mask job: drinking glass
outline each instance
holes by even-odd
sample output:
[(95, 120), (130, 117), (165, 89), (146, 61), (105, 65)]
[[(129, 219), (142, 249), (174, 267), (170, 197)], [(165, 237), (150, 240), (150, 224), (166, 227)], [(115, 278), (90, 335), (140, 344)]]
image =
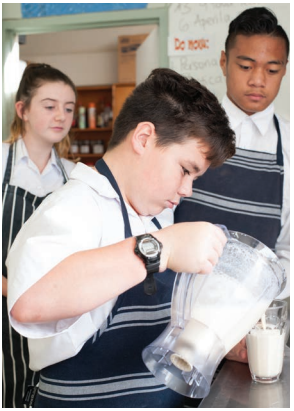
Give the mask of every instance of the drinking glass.
[(282, 300), (274, 300), (259, 321), (249, 332), (246, 337), (246, 341), (248, 354), (248, 361), (252, 379), (256, 382), (263, 383), (273, 383), (279, 380), (283, 365), (285, 344), (287, 340), (288, 333), (287, 316), (287, 302)]

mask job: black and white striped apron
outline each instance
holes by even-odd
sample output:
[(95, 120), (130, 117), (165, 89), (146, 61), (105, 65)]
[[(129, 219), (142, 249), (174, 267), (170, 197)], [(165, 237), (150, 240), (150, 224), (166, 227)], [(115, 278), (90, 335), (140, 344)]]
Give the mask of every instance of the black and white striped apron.
[[(2, 295), (2, 408), (20, 408), (24, 406), (22, 401), (27, 385), (36, 385), (39, 376), (28, 368), (29, 358), (27, 340), (15, 331), (11, 326), (8, 319), (7, 302), (7, 298)], [(15, 161), (16, 149), (16, 143), (10, 145), (8, 159), (2, 186), (2, 275), (7, 279), (7, 271), (5, 263), (8, 252), (17, 234), (22, 226), (46, 197), (39, 197), (19, 187), (10, 185), (10, 180)], [(63, 174), (65, 183), (68, 179), (66, 172), (59, 158), (55, 152), (58, 164)]]
[(281, 135), (278, 120), (274, 115), (274, 120), (278, 136), (277, 149), (276, 154), (248, 150), (237, 148), (235, 155), (220, 167), (215, 169), (210, 169), (200, 178), (194, 182), (192, 196), (184, 199), (177, 208), (175, 212), (175, 222), (192, 221), (208, 221), (212, 223), (226, 225), (228, 229), (245, 233), (259, 240), (274, 251), (276, 242), (281, 230), (281, 216), (283, 200), (284, 171)]
[[(118, 297), (117, 301), (111, 313), (105, 322), (94, 336), (87, 341), (80, 352), (73, 357), (43, 369), (40, 374), (39, 388), (35, 403), (35, 408), (175, 408), (183, 406), (184, 397), (171, 390), (156, 380), (152, 373), (147, 369), (142, 359), (142, 350), (159, 336), (170, 320), (171, 297), (175, 274), (169, 270), (155, 275), (157, 286), (157, 293), (148, 296), (144, 292), (144, 282), (130, 289)], [(99, 172), (107, 177), (120, 197), (125, 229), (125, 239), (132, 236), (127, 210), (117, 184), (103, 159), (97, 162), (96, 166)], [(159, 222), (153, 218), (154, 225), (160, 229)]]

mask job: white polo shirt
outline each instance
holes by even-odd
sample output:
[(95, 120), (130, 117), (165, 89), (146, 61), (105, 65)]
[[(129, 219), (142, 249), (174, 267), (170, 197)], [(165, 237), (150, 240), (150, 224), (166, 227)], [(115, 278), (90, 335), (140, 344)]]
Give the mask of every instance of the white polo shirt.
[[(107, 178), (79, 162), (72, 173), (69, 182), (49, 196), (43, 202), (21, 229), (12, 246), (7, 259), (8, 275), (8, 312), (22, 294), (61, 261), (68, 256), (78, 251), (92, 249), (116, 243), (124, 239), (124, 226), (119, 199), (117, 194), (110, 184)], [(114, 299), (101, 306), (79, 317), (42, 324), (25, 324), (19, 323), (10, 316), (11, 325), (23, 335), (29, 338), (28, 342), (30, 353), (30, 369), (37, 370), (75, 355), (80, 351), (84, 343), (98, 330), (111, 311), (116, 301)], [(157, 230), (150, 217), (141, 217), (131, 207), (126, 204), (133, 236)], [(167, 208), (157, 218), (163, 228), (173, 223), (173, 211)]]

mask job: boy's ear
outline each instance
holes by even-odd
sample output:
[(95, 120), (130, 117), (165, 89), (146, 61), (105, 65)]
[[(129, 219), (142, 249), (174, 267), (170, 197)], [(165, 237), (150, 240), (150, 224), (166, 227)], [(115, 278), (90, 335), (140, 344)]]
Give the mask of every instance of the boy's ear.
[(154, 124), (150, 122), (143, 122), (138, 124), (132, 135), (132, 144), (134, 151), (138, 154), (142, 154), (146, 148), (146, 147), (150, 145), (151, 141), (152, 143), (156, 137)]
[(20, 119), (25, 120), (26, 120), (24, 110), (24, 102), (22, 101), (17, 101), (15, 104), (15, 109), (17, 114)]
[(220, 66), (222, 70), (224, 76), (226, 76), (226, 72), (227, 58), (225, 51), (221, 51), (220, 64)]

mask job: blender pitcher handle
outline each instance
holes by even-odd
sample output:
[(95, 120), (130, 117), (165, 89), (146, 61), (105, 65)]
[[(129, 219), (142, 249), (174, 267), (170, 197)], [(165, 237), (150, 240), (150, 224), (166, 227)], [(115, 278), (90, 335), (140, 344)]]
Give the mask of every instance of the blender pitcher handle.
[(222, 229), (227, 238), (230, 239), (231, 237), (230, 233), (226, 226), (224, 225), (218, 224), (216, 224), (214, 225)]

